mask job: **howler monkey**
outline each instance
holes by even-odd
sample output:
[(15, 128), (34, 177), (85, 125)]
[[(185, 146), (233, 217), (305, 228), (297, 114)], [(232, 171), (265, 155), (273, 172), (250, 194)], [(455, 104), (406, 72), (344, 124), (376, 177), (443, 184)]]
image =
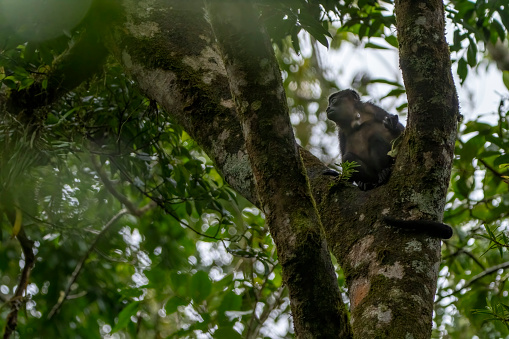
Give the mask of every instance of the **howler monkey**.
[[(359, 165), (356, 172), (352, 174), (351, 181), (356, 182), (360, 189), (365, 190), (372, 189), (385, 183), (389, 177), (394, 159), (388, 155), (392, 147), (392, 141), (401, 135), (404, 131), (404, 126), (400, 123), (397, 115), (390, 114), (381, 108), (368, 102), (362, 102), (357, 92), (353, 90), (344, 90), (333, 94), (329, 98), (329, 104), (326, 111), (328, 118), (337, 124), (342, 161), (354, 161)], [(384, 221), (393, 226), (413, 231), (424, 232), (430, 236), (445, 239), (451, 238), (453, 232), (451, 227), (439, 222), (424, 220), (399, 220), (385, 217)]]
[(328, 118), (336, 123), (338, 128), (340, 150), (342, 161), (355, 161), (359, 166), (353, 174), (350, 180), (357, 183), (360, 189), (367, 190), (374, 188), (384, 183), (388, 180), (393, 162), (393, 158), (387, 154), (391, 149), (391, 142), (396, 138), (401, 135), (404, 130), (403, 124), (399, 123), (398, 116), (390, 114), (381, 108), (373, 104), (360, 101), (359, 95), (354, 90), (345, 90), (332, 94), (329, 98), (329, 105), (326, 111)]

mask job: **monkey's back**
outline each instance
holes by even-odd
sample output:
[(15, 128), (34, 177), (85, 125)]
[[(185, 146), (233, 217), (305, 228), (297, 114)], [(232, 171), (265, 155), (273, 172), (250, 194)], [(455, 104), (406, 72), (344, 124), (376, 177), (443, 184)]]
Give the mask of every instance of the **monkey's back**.
[(375, 121), (364, 122), (358, 129), (353, 131), (340, 140), (345, 145), (341, 145), (342, 157), (347, 153), (352, 153), (358, 156), (365, 164), (378, 171), (383, 169), (391, 165), (392, 159), (387, 153), (391, 151), (391, 142), (395, 137), (384, 125)]

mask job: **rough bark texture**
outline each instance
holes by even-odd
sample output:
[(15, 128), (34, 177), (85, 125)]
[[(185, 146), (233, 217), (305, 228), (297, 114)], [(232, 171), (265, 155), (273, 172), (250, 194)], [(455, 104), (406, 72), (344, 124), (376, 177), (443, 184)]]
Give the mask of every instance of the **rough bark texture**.
[(246, 198), (256, 204), (258, 200), (255, 190), (255, 184), (244, 143), (241, 127), (231, 95), (224, 65), (216, 48), (212, 43), (214, 39), (210, 26), (204, 18), (203, 1), (193, 0), (187, 1), (152, 1), (148, 9), (147, 4), (134, 1), (124, 1), (124, 9), (127, 20), (123, 25), (117, 26), (109, 45), (115, 54), (148, 97), (156, 101), (169, 113), (173, 116), (213, 160), (229, 184)]
[[(306, 151), (301, 152), (325, 231), (328, 244), (344, 271), (348, 283), (354, 338), (430, 338), (434, 294), (440, 259), (440, 241), (416, 234), (399, 233), (381, 222), (383, 216), (439, 219), (442, 211), (452, 158), (457, 109), (447, 50), (443, 36), (443, 16), (441, 4), (436, 2), (435, 6), (412, 3), (410, 7), (418, 5), (420, 15), (404, 24), (407, 30), (418, 30), (426, 28), (416, 46), (420, 53), (410, 53), (417, 65), (434, 65), (430, 72), (414, 78), (424, 87), (438, 89), (435, 94), (422, 90), (409, 89), (410, 108), (409, 125), (393, 176), (389, 183), (373, 191), (363, 193), (354, 187), (338, 185), (329, 191), (331, 178), (322, 176), (324, 165)], [(197, 3), (175, 1), (171, 7), (165, 2), (153, 1), (150, 13), (130, 2), (126, 9), (128, 20), (124, 26), (119, 28), (112, 45), (119, 47), (116, 53), (143, 89), (177, 119), (216, 163), (232, 187), (259, 206), (253, 173), (248, 158), (239, 118), (229, 92), (227, 75), (211, 34)], [(308, 255), (289, 260), (290, 265), (306, 268), (309, 276), (323, 262), (307, 261)], [(294, 289), (301, 287), (296, 299), (309, 293), (306, 281), (299, 280), (299, 275), (289, 275), (286, 282)], [(264, 178), (260, 191), (275, 189), (280, 193), (285, 181)], [(288, 224), (284, 232), (280, 224), (276, 230), (290, 234), (273, 233), (275, 238), (292, 236), (291, 228), (298, 224)], [(255, 173), (275, 173), (268, 158)], [(277, 86), (267, 91), (266, 96), (275, 96), (277, 102), (283, 95)], [(247, 99), (247, 107), (254, 110), (262, 104), (254, 102), (261, 99)], [(248, 121), (244, 129), (252, 131), (261, 121)], [(420, 16), (430, 16), (430, 24), (422, 27)], [(287, 248), (279, 248), (279, 254), (286, 264)], [(402, 61), (402, 68), (406, 75), (412, 68)], [(269, 147), (272, 139), (266, 138), (259, 146)], [(316, 248), (322, 248), (321, 242), (310, 238)], [(257, 59), (260, 68), (271, 61)], [(265, 212), (286, 213), (272, 207)], [(405, 33), (401, 32), (402, 48), (405, 48)], [(322, 302), (313, 306), (316, 312), (320, 312)], [(272, 153), (284, 163), (280, 153)], [(262, 159), (267, 155), (260, 154), (254, 158)], [(428, 42), (433, 50), (427, 51)], [(304, 305), (291, 305), (299, 309)], [(281, 171), (286, 174), (288, 165)], [(427, 41), (436, 37), (432, 44)], [(240, 39), (232, 34), (231, 39)]]
[[(233, 96), (242, 125), (248, 153), (257, 184), (257, 191), (270, 231), (278, 250), (278, 255), (283, 271), (283, 281), (289, 290), (295, 331), (298, 338), (352, 338), (345, 307), (341, 299), (335, 273), (323, 234), (321, 225), (293, 132), (280, 73), (271, 42), (258, 19), (259, 15), (251, 3), (213, 1), (208, 2), (208, 15), (222, 52)], [(312, 267), (313, 274), (308, 273)]]
[[(328, 245), (343, 269), (348, 284), (352, 328), (355, 338), (430, 338), (433, 301), (440, 259), (440, 241), (421, 235), (401, 232), (384, 224), (383, 216), (407, 219), (441, 219), (450, 173), (458, 112), (458, 104), (450, 70), (449, 52), (445, 41), (443, 5), (439, 0), (398, 0), (396, 5), (401, 64), (408, 95), (409, 107), (408, 124), (391, 179), (387, 184), (366, 193), (344, 183), (330, 188), (332, 177), (320, 175), (326, 167), (306, 150), (299, 150), (306, 169), (299, 158), (285, 106), (285, 97), (270, 45), (259, 26), (244, 25), (256, 12), (237, 13), (243, 25), (235, 24), (235, 14), (226, 22), (219, 20), (216, 31), (225, 50), (227, 73), (209, 24), (204, 18), (203, 2), (199, 0), (152, 0), (142, 2), (123, 0), (123, 22), (114, 24), (113, 29), (104, 36), (110, 49), (148, 97), (158, 102), (200, 144), (232, 187), (249, 200), (265, 210), (284, 270), (285, 282), (289, 286), (297, 336), (302, 337), (348, 337), (350, 332), (319, 225), (321, 220)], [(304, 172), (306, 172), (320, 217), (316, 214)], [(10, 96), (0, 93), (0, 107), (4, 107)], [(230, 89), (236, 94), (234, 103)]]
[(429, 338), (431, 333), (432, 309), (440, 258), (440, 241), (416, 234), (399, 234), (379, 221), (385, 215), (405, 219), (420, 219), (441, 220), (450, 174), (458, 113), (458, 103), (450, 69), (449, 53), (444, 34), (444, 20), (443, 5), (440, 0), (424, 1), (396, 1), (398, 35), (400, 46), (400, 61), (407, 90), (409, 105), (409, 119), (392, 177), (388, 184), (370, 192), (342, 192), (351, 195), (348, 211), (344, 206), (336, 205), (338, 210), (334, 211), (334, 201), (325, 198), (321, 211), (329, 242), (344, 271), (347, 278), (351, 303), (351, 318), (355, 336), (361, 338)]

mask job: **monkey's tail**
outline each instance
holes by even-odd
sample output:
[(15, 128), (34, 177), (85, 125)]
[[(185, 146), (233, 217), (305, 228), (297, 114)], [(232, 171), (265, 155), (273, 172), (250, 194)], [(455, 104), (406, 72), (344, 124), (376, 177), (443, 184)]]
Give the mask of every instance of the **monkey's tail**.
[(448, 225), (439, 222), (427, 220), (404, 220), (389, 218), (387, 217), (383, 219), (389, 225), (406, 230), (418, 233), (423, 233), (433, 237), (444, 239), (448, 239), (452, 237), (453, 233), (453, 229)]

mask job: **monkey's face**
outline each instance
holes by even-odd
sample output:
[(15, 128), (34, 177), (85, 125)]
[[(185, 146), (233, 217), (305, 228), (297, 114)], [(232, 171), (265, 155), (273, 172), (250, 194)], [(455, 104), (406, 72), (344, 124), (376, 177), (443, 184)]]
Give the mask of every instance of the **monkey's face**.
[(341, 129), (345, 129), (354, 128), (360, 125), (360, 116), (356, 109), (355, 104), (360, 101), (358, 94), (352, 90), (345, 90), (332, 94), (329, 98), (329, 104), (326, 110), (327, 115), (328, 119), (334, 121)]

